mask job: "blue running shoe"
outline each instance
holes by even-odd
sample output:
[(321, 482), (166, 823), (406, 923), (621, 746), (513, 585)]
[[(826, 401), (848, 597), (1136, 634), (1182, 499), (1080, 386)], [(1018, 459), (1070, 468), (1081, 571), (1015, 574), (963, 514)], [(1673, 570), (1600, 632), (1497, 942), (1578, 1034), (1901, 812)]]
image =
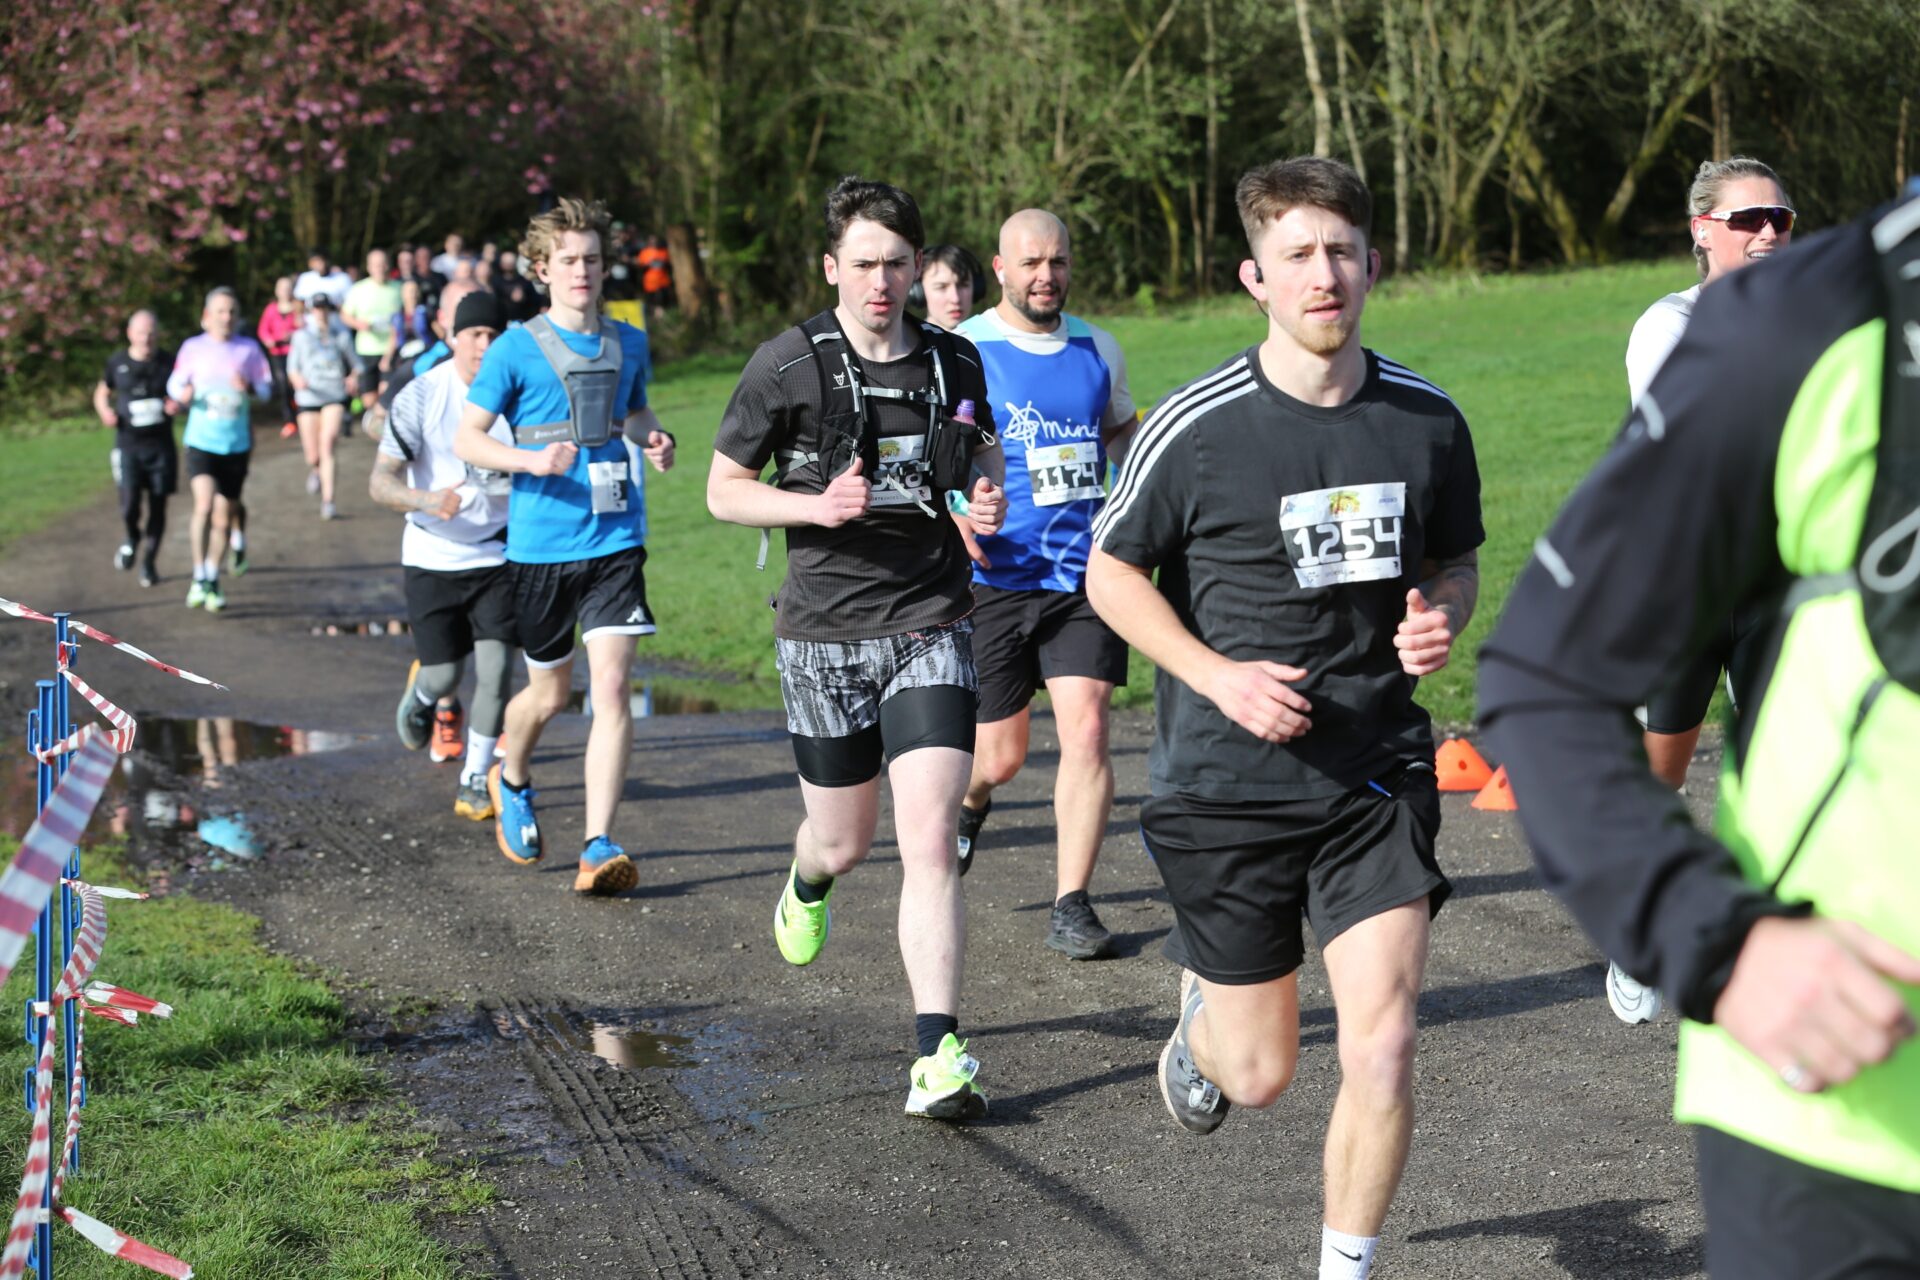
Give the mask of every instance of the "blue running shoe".
[(517, 791), (504, 785), (502, 777), (503, 764), (495, 762), (487, 774), (488, 793), (493, 801), (497, 840), (500, 850), (509, 860), (522, 865), (532, 865), (541, 859), (543, 852), (539, 827), (533, 804), (536, 795), (530, 784)]
[(603, 895), (618, 894), (634, 887), (638, 879), (637, 868), (621, 847), (605, 836), (598, 836), (589, 842), (583, 851), (573, 888), (576, 892)]

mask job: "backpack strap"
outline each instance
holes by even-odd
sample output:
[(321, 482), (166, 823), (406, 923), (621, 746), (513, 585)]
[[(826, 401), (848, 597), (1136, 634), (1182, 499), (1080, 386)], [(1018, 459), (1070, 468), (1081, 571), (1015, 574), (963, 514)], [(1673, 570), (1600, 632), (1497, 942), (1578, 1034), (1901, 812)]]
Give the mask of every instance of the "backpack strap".
[(1873, 486), (1861, 532), (1858, 569), (1863, 617), (1876, 652), (1892, 677), (1910, 690), (1920, 692), (1920, 193), (1895, 205), (1876, 222), (1871, 233), (1880, 257), (1886, 324), (1880, 429)]

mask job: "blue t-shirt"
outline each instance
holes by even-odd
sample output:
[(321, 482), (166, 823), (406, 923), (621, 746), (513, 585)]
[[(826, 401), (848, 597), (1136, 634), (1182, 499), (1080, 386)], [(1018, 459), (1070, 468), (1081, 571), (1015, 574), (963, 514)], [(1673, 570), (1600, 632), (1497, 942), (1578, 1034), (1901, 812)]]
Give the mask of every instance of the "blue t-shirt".
[(1083, 586), (1091, 541), (1091, 523), (1103, 500), (1106, 457), (1101, 435), (1113, 388), (1113, 376), (1090, 327), (1073, 315), (1062, 317), (1064, 342), (1056, 341), (1045, 355), (1021, 348), (988, 313), (970, 318), (956, 330), (973, 341), (979, 350), (1006, 462), (1006, 516), (1000, 533), (978, 539), (992, 569), (974, 568), (974, 582), (1008, 590), (1080, 591)]
[[(644, 331), (615, 321), (623, 358), (615, 402), (614, 433), (604, 445), (581, 449), (571, 470), (558, 476), (513, 475), (507, 530), (507, 560), (519, 563), (557, 563), (598, 558), (644, 544), (646, 531), (644, 492), (640, 476), (630, 474), (629, 456), (619, 430), (625, 417), (647, 405), (646, 386), (650, 373), (649, 345)], [(571, 413), (564, 386), (525, 327), (515, 327), (495, 338), (469, 391), (468, 402), (499, 415), (515, 428), (570, 420)], [(594, 513), (590, 467), (618, 467), (614, 474), (625, 480), (625, 510)], [(600, 352), (600, 335), (577, 333), (555, 324), (554, 331), (577, 353), (590, 358)], [(535, 451), (546, 446), (521, 443), (518, 447)]]

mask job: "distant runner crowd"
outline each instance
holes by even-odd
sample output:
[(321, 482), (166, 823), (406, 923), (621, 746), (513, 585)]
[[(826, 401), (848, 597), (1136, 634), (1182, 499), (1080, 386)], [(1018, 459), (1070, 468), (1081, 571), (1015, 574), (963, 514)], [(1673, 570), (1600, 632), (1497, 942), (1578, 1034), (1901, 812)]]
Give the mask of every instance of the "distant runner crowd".
[[(1266, 318), (1264, 339), (1169, 392), (1142, 423), (1115, 337), (1067, 310), (1074, 270), (1068, 226), (1046, 209), (1012, 212), (989, 259), (928, 239), (916, 200), (892, 184), (847, 177), (825, 199), (821, 269), (836, 304), (765, 341), (747, 362), (706, 458), (706, 502), (717, 520), (785, 535), (787, 573), (773, 598), (773, 642), (804, 813), (771, 923), (786, 962), (812, 965), (830, 941), (833, 895), (874, 848), (882, 777), (894, 795), (901, 957), (915, 1013), (906, 1112), (952, 1122), (987, 1114), (981, 1060), (962, 1032), (966, 874), (991, 848), (991, 799), (1028, 761), (1033, 699), (1044, 688), (1055, 719), (1056, 890), (1044, 945), (1076, 961), (1114, 952), (1090, 892), (1114, 797), (1109, 708), (1135, 648), (1156, 664), (1155, 734), (1139, 828), (1172, 902), (1180, 995), (1157, 1075), (1165, 1110), (1195, 1135), (1287, 1091), (1299, 1056), (1299, 974), (1311, 925), (1335, 999), (1341, 1084), (1327, 1132), (1319, 1277), (1365, 1280), (1415, 1135), (1413, 1057), (1431, 921), (1452, 890), (1434, 852), (1441, 816), (1420, 678), (1445, 668), (1477, 605), (1485, 527), (1473, 436), (1457, 402), (1421, 372), (1360, 343), (1361, 316), (1380, 272), (1370, 190), (1345, 163), (1305, 156), (1249, 170), (1235, 193), (1249, 248), (1238, 281)], [(1613, 958), (1605, 994), (1623, 1022), (1683, 1014), (1679, 1118), (1696, 1124), (1715, 1276), (1920, 1276), (1920, 887), (1895, 792), (1920, 739), (1920, 475), (1920, 363), (1898, 340), (1920, 330), (1920, 198), (1747, 271), (1790, 243), (1797, 215), (1771, 168), (1739, 157), (1700, 166), (1686, 210), (1701, 283), (1655, 302), (1633, 331), (1626, 362), (1633, 409), (1614, 449), (1540, 543), (1483, 655), (1482, 721), (1510, 767), (1545, 878)], [(200, 334), (166, 357), (146, 312), (134, 317), (96, 398), (116, 437), (128, 536), (119, 561), (153, 582), (180, 412), (193, 500), (191, 605), (222, 608), (221, 561), (243, 573), (251, 405), (274, 399), (304, 443), (322, 518), (334, 513), (333, 441), (359, 411), (381, 435), (368, 492), (406, 517), (400, 555), (417, 654), (395, 714), (403, 742), (462, 763), (454, 804), (520, 866), (547, 858), (530, 763), (585, 650), (591, 711), (576, 892), (622, 893), (640, 870), (612, 833), (632, 742), (630, 687), (637, 638), (650, 634), (645, 473), (672, 469), (678, 444), (650, 407), (647, 333), (610, 317), (610, 291), (668, 301), (667, 251), (616, 228), (600, 204), (563, 198), (510, 249), (374, 252), (357, 282), (318, 255), (241, 338), (233, 293), (209, 294)], [(1717, 835), (1694, 831), (1676, 794), (1723, 669), (1736, 713)], [(1822, 760), (1811, 790), (1780, 771), (1784, 740)], [(469, 715), (458, 699), (469, 657), (477, 680)], [(516, 648), (527, 683), (509, 698)]]

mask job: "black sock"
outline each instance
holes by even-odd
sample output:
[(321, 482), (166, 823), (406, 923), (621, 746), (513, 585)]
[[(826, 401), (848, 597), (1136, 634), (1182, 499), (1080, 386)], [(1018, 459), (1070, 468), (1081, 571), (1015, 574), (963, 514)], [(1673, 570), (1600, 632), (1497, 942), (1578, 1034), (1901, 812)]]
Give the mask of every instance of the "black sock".
[(992, 806), (991, 798), (979, 809), (975, 809), (962, 802), (960, 809), (963, 824), (970, 824), (977, 829), (984, 821), (989, 814)]
[(1091, 904), (1087, 890), (1076, 890), (1060, 896), (1053, 905), (1059, 907), (1074, 899)]
[(503, 767), (500, 777), (500, 783), (503, 788), (510, 791), (517, 792), (524, 791), (530, 785), (530, 781), (519, 784), (513, 784), (506, 778)]
[(834, 879), (829, 877), (818, 883), (809, 882), (795, 872), (793, 879), (795, 898), (802, 903), (812, 905), (824, 900), (834, 883)]
[(936, 1013), (918, 1013), (915, 1018), (915, 1032), (918, 1043), (919, 1056), (926, 1057), (936, 1053), (946, 1034), (957, 1034), (959, 1026), (958, 1018), (952, 1015)]

